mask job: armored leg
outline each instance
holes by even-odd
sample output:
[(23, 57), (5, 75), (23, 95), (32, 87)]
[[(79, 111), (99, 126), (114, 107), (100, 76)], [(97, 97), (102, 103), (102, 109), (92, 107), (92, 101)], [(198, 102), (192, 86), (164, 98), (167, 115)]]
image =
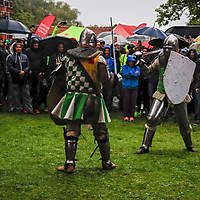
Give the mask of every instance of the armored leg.
[(140, 148), (136, 153), (138, 154), (142, 154), (147, 153), (149, 152), (149, 148), (152, 144), (152, 142), (156, 129), (156, 127), (159, 123), (160, 125), (160, 118), (164, 109), (164, 101), (160, 101), (156, 99), (154, 99), (151, 109), (147, 117), (147, 121), (145, 126), (146, 128), (144, 134), (142, 146)]
[(189, 123), (187, 110), (187, 106), (186, 103), (182, 103), (180, 104), (174, 105), (175, 113), (175, 114), (179, 128), (180, 132), (186, 147), (188, 151), (195, 152), (196, 152), (192, 144), (191, 135), (191, 127)]
[(59, 171), (62, 171), (68, 173), (73, 173), (75, 169), (75, 157), (77, 149), (77, 144), (78, 138), (80, 134), (80, 130), (81, 126), (80, 123), (74, 122), (73, 121), (68, 123), (68, 130), (64, 129), (65, 148), (65, 152), (66, 158), (65, 164), (64, 166), (60, 166), (56, 169)]
[(116, 167), (116, 165), (111, 162), (110, 159), (110, 147), (108, 131), (105, 123), (97, 123), (92, 125), (93, 127), (95, 140), (97, 140), (98, 145), (100, 152), (102, 160), (102, 165), (103, 169), (108, 170), (112, 169)]

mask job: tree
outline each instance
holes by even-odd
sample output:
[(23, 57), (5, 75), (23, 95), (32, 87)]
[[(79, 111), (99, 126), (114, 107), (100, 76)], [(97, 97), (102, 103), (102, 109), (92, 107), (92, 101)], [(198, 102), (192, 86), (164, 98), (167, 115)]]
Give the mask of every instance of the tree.
[(159, 26), (165, 25), (169, 24), (170, 21), (173, 21), (180, 20), (181, 16), (185, 13), (186, 13), (188, 20), (188, 24), (200, 24), (200, 0), (168, 0), (167, 3), (160, 5), (160, 7), (155, 10), (158, 13), (156, 22), (160, 25)]
[(44, 17), (50, 14), (56, 15), (56, 19), (55, 24), (59, 21), (66, 21), (68, 26), (69, 25), (82, 25), (81, 22), (77, 21), (78, 16), (79, 12), (77, 9), (72, 9), (68, 4), (61, 1), (56, 2), (53, 0), (25, 0), (15, 0), (14, 3), (14, 8), (13, 19), (20, 21), (26, 25), (29, 26), (33, 24), (38, 25)]

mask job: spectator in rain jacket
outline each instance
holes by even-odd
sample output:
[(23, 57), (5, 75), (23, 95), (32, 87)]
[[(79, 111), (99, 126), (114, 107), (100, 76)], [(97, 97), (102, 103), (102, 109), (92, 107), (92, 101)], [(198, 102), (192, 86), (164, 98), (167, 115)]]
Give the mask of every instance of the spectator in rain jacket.
[(111, 48), (109, 46), (105, 46), (103, 52), (103, 56), (105, 59), (108, 65), (108, 68), (109, 74), (112, 73), (114, 73), (114, 60), (111, 56)]
[(4, 47), (4, 43), (2, 38), (0, 38), (0, 103), (2, 103), (4, 99), (3, 98), (3, 94), (5, 82), (5, 78), (6, 66), (6, 52)]
[(125, 47), (125, 51), (126, 49), (125, 53), (122, 53), (120, 57), (120, 64), (121, 66), (126, 65), (127, 59), (129, 54), (130, 55), (134, 55), (135, 49), (134, 50), (135, 45), (134, 44), (130, 44), (126, 46)]
[(103, 88), (103, 94), (106, 106), (109, 112), (110, 110), (111, 112), (112, 106), (113, 92), (114, 82), (115, 84), (114, 69), (114, 60), (111, 56), (111, 48), (109, 46), (105, 46), (103, 52), (103, 57), (105, 58), (107, 65), (107, 67), (109, 75), (110, 78), (108, 82), (104, 83)]
[(10, 111), (15, 112), (20, 112), (29, 113), (33, 114), (32, 101), (31, 103), (30, 92), (30, 88), (28, 82), (29, 67), (29, 63), (28, 59), (26, 55), (22, 53), (22, 46), (18, 43), (17, 42), (14, 46), (14, 53), (9, 55), (7, 58), (7, 63), (8, 71), (10, 72), (12, 81), (8, 84), (12, 84), (8, 87), (13, 91), (8, 91), (12, 93), (12, 98), (10, 101), (10, 107), (11, 105)]
[(196, 63), (196, 66), (195, 71), (193, 77), (193, 82), (191, 84), (190, 88), (190, 92), (194, 98), (194, 106), (195, 116), (196, 124), (200, 124), (200, 90), (199, 92), (200, 84), (200, 62), (198, 56), (198, 55), (195, 49), (190, 49), (187, 56), (194, 62)]
[(122, 72), (121, 70), (122, 76), (122, 85), (123, 103), (124, 121), (129, 121), (129, 119), (132, 123), (134, 120), (135, 108), (137, 99), (138, 91), (138, 81), (140, 74), (140, 70), (139, 66), (136, 66), (136, 60), (134, 56), (132, 55), (128, 55), (127, 60), (127, 64), (122, 67)]
[(40, 93), (41, 76), (46, 66), (46, 58), (45, 58), (41, 55), (41, 51), (39, 41), (37, 38), (33, 38), (32, 40), (31, 38), (31, 43), (30, 48), (26, 49), (26, 54), (29, 60), (30, 64), (30, 72), (31, 78), (30, 82), (31, 88), (31, 96), (33, 100), (33, 105), (34, 111), (37, 115), (38, 114), (40, 113), (39, 109)]

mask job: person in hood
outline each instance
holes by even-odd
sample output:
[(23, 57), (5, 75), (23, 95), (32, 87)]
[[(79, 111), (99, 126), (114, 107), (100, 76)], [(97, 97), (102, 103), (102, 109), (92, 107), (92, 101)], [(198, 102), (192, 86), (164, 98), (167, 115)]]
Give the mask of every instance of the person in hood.
[(0, 103), (3, 103), (5, 101), (4, 94), (4, 89), (5, 85), (6, 73), (5, 75), (6, 71), (6, 50), (4, 46), (4, 42), (2, 38), (0, 38)]
[(129, 119), (132, 123), (134, 120), (135, 108), (137, 99), (138, 91), (138, 85), (140, 73), (140, 69), (139, 66), (136, 66), (136, 60), (134, 56), (132, 55), (128, 55), (127, 60), (127, 64), (122, 67), (122, 72), (121, 70), (122, 76), (122, 85), (123, 103), (124, 121), (129, 121)]
[(104, 50), (105, 45), (105, 41), (104, 40), (100, 40), (100, 46), (99, 50), (102, 51)]
[(46, 59), (41, 55), (40, 44), (39, 46), (39, 41), (36, 37), (31, 40), (31, 44), (30, 48), (26, 49), (26, 54), (28, 57), (30, 64), (30, 80), (31, 92), (31, 96), (33, 100), (33, 105), (34, 111), (37, 115), (38, 114), (40, 113), (39, 108), (40, 92), (40, 88), (41, 76), (46, 64)]
[(7, 58), (7, 66), (11, 76), (11, 80), (13, 80), (8, 84), (12, 84), (10, 88), (13, 90), (9, 92), (13, 93), (12, 94), (11, 104), (12, 106), (10, 110), (11, 111), (16, 112), (20, 112), (24, 111), (24, 113), (28, 113), (33, 114), (33, 110), (32, 105), (30, 94), (30, 88), (28, 82), (29, 67), (29, 63), (28, 59), (26, 55), (22, 53), (22, 46), (18, 43), (17, 42), (14, 46), (14, 53), (9, 55)]
[(111, 48), (109, 46), (105, 46), (103, 50), (103, 56), (105, 59), (107, 63), (109, 74), (114, 73), (114, 60), (111, 56)]
[(193, 77), (193, 82), (191, 84), (190, 88), (190, 92), (194, 98), (194, 106), (195, 118), (195, 122), (196, 124), (200, 124), (200, 90), (199, 92), (200, 84), (200, 62), (198, 56), (198, 55), (195, 49), (190, 49), (188, 52), (187, 56), (194, 62), (196, 63), (196, 66), (195, 71)]
[(108, 76), (105, 59), (101, 55), (101, 51), (97, 50), (96, 47), (97, 40), (94, 32), (86, 28), (81, 34), (80, 39), (80, 46), (76, 48), (67, 51), (67, 57), (65, 63), (58, 68), (55, 73), (56, 77), (50, 90), (48, 97), (48, 108), (51, 114), (51, 117), (56, 124), (67, 125), (67, 129), (64, 130), (65, 148), (66, 160), (64, 166), (59, 166), (56, 170), (68, 173), (73, 173), (75, 170), (75, 158), (78, 139), (81, 133), (81, 124), (91, 124), (93, 128), (95, 140), (97, 141), (101, 156), (102, 164), (102, 168), (106, 170), (110, 170), (116, 167), (116, 165), (110, 161), (110, 146), (108, 132), (106, 125), (110, 120), (109, 114), (106, 108), (101, 92), (101, 83), (108, 80)]
[(111, 111), (112, 107), (113, 91), (115, 79), (114, 72), (114, 60), (111, 56), (111, 48), (109, 46), (105, 46), (103, 52), (103, 54), (102, 54), (106, 61), (107, 65), (107, 67), (109, 75), (110, 78), (108, 82), (104, 83), (103, 88), (103, 96), (107, 107), (109, 112)]
[(134, 55), (135, 49), (135, 45), (133, 44), (129, 44), (125, 46), (125, 50), (127, 50), (125, 52), (121, 54), (119, 60), (120, 58), (120, 66), (126, 65), (126, 63), (128, 55)]

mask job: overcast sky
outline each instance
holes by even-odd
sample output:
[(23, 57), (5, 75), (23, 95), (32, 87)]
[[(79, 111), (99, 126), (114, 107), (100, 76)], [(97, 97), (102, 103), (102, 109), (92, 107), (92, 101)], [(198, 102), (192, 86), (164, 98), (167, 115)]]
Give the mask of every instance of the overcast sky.
[[(80, 12), (78, 20), (82, 22), (84, 26), (93, 25), (106, 26), (110, 25), (109, 19), (113, 16), (113, 23), (116, 24), (120, 23), (122, 24), (133, 25), (137, 26), (142, 23), (147, 23), (148, 26), (153, 26), (156, 19), (156, 14), (155, 9), (159, 7), (161, 3), (162, 4), (167, 2), (167, 0), (61, 0), (66, 2), (73, 8), (77, 8)], [(182, 17), (183, 18), (179, 21), (171, 23), (167, 26), (160, 28), (165, 31), (168, 27), (175, 25), (186, 25), (186, 17)], [(158, 27), (157, 23), (155, 26)]]

